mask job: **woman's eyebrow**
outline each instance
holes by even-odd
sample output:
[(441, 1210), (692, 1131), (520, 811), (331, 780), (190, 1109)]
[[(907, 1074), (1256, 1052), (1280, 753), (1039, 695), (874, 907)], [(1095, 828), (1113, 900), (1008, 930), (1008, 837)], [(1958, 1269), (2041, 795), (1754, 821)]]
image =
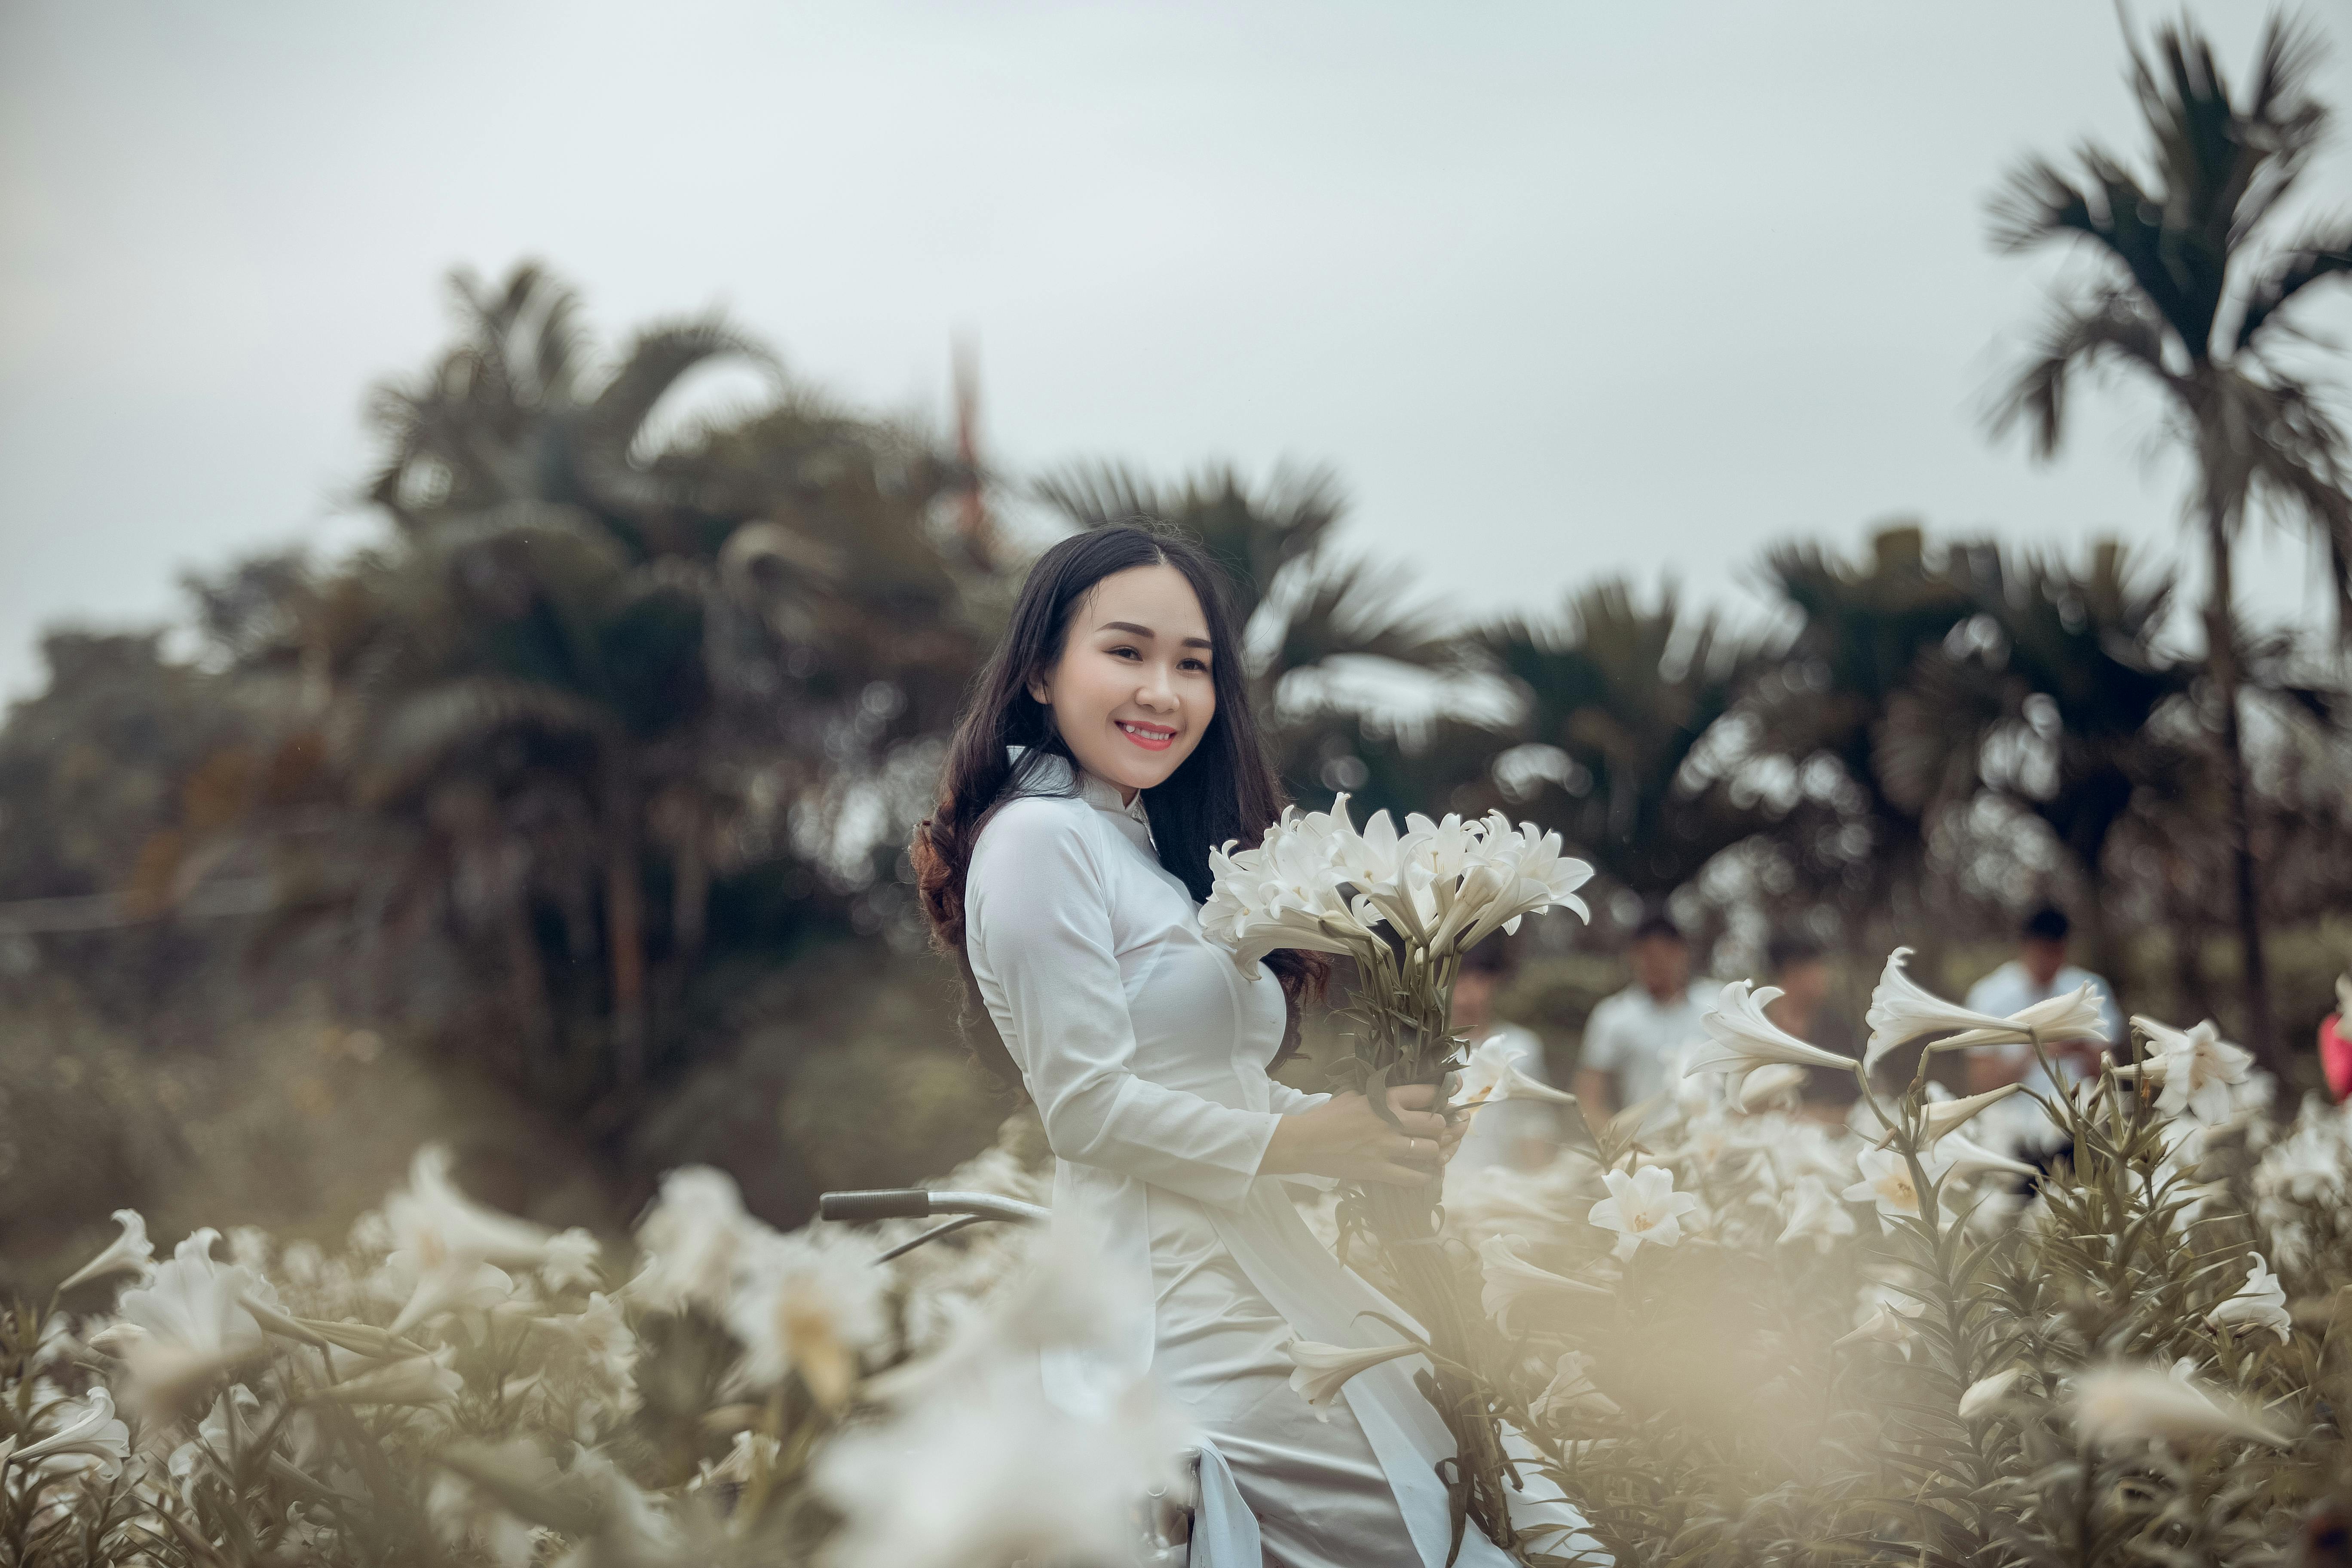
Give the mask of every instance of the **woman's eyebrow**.
[[(1147, 639), (1156, 638), (1156, 634), (1152, 629), (1138, 624), (1114, 620), (1098, 626), (1097, 631), (1121, 631)], [(1209, 639), (1202, 637), (1182, 638), (1181, 646), (1206, 649), (1213, 647)]]

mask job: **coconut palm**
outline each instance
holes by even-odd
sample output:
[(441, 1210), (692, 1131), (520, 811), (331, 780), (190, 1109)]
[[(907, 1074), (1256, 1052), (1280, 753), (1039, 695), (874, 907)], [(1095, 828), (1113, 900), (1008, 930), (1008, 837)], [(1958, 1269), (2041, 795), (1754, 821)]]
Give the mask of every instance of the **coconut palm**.
[(1695, 752), (1762, 666), (1759, 649), (1723, 635), (1716, 615), (1686, 616), (1670, 586), (1654, 609), (1642, 610), (1623, 580), (1609, 580), (1571, 594), (1558, 618), (1511, 617), (1481, 631), (1477, 643), (1519, 700), (1520, 711), (1504, 743), (1517, 750), (1529, 816), (1553, 827), (1607, 875), (1653, 901), (1691, 879), (1712, 857), (1762, 826), (1761, 812), (1734, 803), (1726, 780), (1701, 776), (1690, 767)]
[(2072, 385), (2084, 370), (2121, 369), (2159, 392), (2169, 427), (2197, 460), (2190, 511), (2200, 531), (2211, 583), (2206, 615), (2216, 731), (2226, 777), (2237, 922), (2243, 952), (2247, 1038), (2274, 1072), (2284, 1066), (2271, 1016), (2240, 700), (2243, 668), (2232, 604), (2232, 548), (2242, 522), (2254, 506), (2306, 521), (2329, 558), (2339, 599), (2339, 629), (2352, 633), (2352, 498), (2347, 498), (2345, 432), (2281, 353), (2295, 337), (2293, 311), (2315, 283), (2352, 271), (2352, 224), (2338, 218), (2274, 240), (2282, 204), (2297, 184), (2326, 126), (2326, 110), (2307, 91), (2316, 47), (2309, 34), (2273, 18), (2263, 33), (2247, 90), (2234, 95), (2205, 37), (2188, 21), (2158, 29), (2152, 58), (2133, 49), (2131, 77), (2151, 145), (2144, 170), (2095, 143), (2082, 148), (2072, 169), (2035, 157), (2017, 170), (1993, 205), (1992, 237), (2017, 252), (2060, 243), (2087, 247), (2102, 264), (2098, 280), (2063, 299), (1995, 413), (1997, 429), (2025, 422), (2037, 456), (2054, 455), (2066, 431)]

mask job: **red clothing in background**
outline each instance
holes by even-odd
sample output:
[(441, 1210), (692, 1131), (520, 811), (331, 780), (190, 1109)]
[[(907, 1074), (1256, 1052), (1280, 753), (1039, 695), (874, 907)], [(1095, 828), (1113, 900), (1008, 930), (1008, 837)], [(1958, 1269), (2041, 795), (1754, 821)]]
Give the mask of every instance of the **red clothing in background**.
[(2339, 1015), (2330, 1015), (2319, 1026), (2318, 1043), (2325, 1078), (2332, 1099), (2340, 1103), (2352, 1094), (2352, 1042), (2343, 1032), (2343, 1020)]

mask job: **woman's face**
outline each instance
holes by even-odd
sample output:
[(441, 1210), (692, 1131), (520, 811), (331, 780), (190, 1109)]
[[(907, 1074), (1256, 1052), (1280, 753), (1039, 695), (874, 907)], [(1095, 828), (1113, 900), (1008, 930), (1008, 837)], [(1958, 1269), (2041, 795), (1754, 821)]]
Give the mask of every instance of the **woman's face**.
[(1059, 660), (1030, 681), (1029, 694), (1050, 710), (1061, 737), (1083, 769), (1119, 787), (1124, 798), (1164, 782), (1194, 750), (1216, 710), (1209, 631), (1202, 607), (1185, 577), (1171, 565), (1159, 564), (1128, 569), (1102, 578), (1072, 611)]

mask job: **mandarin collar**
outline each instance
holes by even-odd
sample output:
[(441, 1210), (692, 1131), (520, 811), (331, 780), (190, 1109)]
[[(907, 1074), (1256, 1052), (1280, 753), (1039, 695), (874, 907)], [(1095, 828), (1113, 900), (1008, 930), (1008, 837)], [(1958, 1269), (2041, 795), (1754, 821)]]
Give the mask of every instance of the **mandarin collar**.
[[(1076, 773), (1076, 796), (1087, 805), (1108, 816), (1124, 835), (1148, 853), (1155, 852), (1142, 792), (1139, 790), (1131, 802), (1122, 800), (1118, 787), (1080, 768), (1075, 768), (1057, 753), (1042, 760), (1036, 782), (1055, 790), (1068, 788), (1072, 773)], [(1016, 761), (1026, 747), (1009, 747), (1010, 755)]]

